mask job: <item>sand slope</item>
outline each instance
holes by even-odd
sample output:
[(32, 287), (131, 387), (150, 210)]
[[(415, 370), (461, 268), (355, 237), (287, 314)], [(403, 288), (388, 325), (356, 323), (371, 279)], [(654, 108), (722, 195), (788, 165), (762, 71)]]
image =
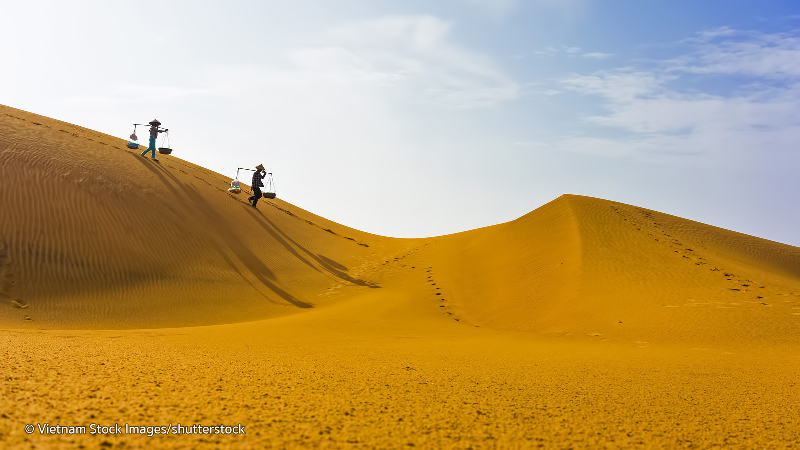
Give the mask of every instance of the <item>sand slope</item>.
[(800, 249), (625, 204), (578, 196), (564, 196), (517, 220), (497, 226), (441, 238), (436, 261), (444, 270), (443, 280), (452, 292), (449, 296), (468, 320), (498, 328), (549, 333), (560, 335), (577, 333), (598, 338), (648, 342), (691, 341), (695, 342), (800, 344)]
[[(9, 107), (0, 107), (0, 398), (0, 448), (124, 447), (131, 448), (558, 448), (792, 448), (800, 438), (797, 380), (800, 370), (800, 249), (629, 205), (567, 194), (516, 220), (490, 227), (427, 239), (394, 239), (368, 234), (324, 219), (281, 200), (263, 201), (257, 211), (226, 190), (231, 179), (179, 159), (183, 149), (154, 163), (125, 148), (123, 140)], [(141, 425), (243, 423), (247, 436), (26, 435), (25, 423), (75, 425), (127, 423)]]
[(125, 141), (67, 124), (4, 107), (0, 113), (0, 233), (3, 256), (3, 305), (12, 301), (28, 307), (23, 311), (2, 310), (0, 324), (19, 326), (25, 315), (44, 326), (116, 328), (178, 326), (245, 321), (293, 312), (325, 301), (329, 288), (354, 287), (369, 289), (370, 281), (360, 279), (358, 274), (371, 264), (387, 239), (350, 229), (311, 214), (279, 200), (264, 201), (258, 211), (245, 206), (248, 193), (236, 196), (227, 192), (231, 179), (164, 154), (156, 164), (125, 147)]

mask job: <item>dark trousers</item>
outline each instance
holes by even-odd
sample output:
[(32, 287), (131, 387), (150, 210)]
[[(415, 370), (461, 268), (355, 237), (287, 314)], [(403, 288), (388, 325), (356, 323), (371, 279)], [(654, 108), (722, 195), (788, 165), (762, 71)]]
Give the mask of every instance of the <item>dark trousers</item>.
[(250, 199), (247, 199), (252, 201), (252, 205), (255, 207), (258, 201), (263, 195), (259, 187), (253, 187), (254, 195), (248, 198)]

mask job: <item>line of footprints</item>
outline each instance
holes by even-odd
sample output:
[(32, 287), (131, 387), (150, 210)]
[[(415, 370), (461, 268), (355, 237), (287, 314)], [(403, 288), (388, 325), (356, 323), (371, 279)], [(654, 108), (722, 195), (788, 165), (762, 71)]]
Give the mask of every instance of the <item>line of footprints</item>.
[[(81, 137), (85, 139), (91, 141), (95, 141), (87, 136), (82, 136), (76, 133), (67, 130), (59, 129), (58, 131), (62, 132), (67, 133), (75, 137)], [(6, 116), (23, 121), (29, 121), (26, 119), (21, 117), (15, 116), (11, 114), (5, 113)], [(43, 126), (47, 128), (52, 128), (51, 126), (37, 122), (30, 121), (31, 124), (38, 126)], [(99, 144), (104, 145), (109, 145), (106, 142), (98, 141)], [(124, 149), (121, 147), (111, 145), (118, 149)], [(80, 131), (84, 132), (85, 131), (75, 127), (72, 127)], [(97, 134), (101, 137), (102, 135)]]
[(440, 288), (437, 284), (433, 276), (433, 271), (431, 266), (425, 268), (426, 280), (432, 288), (434, 294), (440, 303), (438, 307), (443, 308), (444, 312), (452, 317), (454, 321), (460, 322), (462, 319), (455, 317), (453, 312), (449, 310), (446, 299), (443, 295)]
[[(14, 275), (14, 270), (10, 260), (9, 251), (7, 247), (0, 247), (0, 300), (6, 301), (10, 301), (12, 307), (22, 310), (27, 309), (29, 305), (24, 301), (13, 294), (17, 287)], [(24, 320), (29, 321), (34, 320), (28, 315), (24, 315)]]
[[(637, 210), (643, 217), (635, 221), (614, 206), (610, 206), (613, 210), (631, 225), (640, 231), (644, 231), (657, 242), (665, 243), (674, 252), (691, 261), (698, 266), (708, 265), (708, 261), (704, 258), (699, 256), (695, 250), (687, 247), (677, 239), (666, 232), (653, 216), (651, 212), (640, 209)], [(717, 267), (713, 267), (708, 270), (715, 272), (719, 272), (727, 281), (731, 281), (736, 287), (729, 288), (730, 291), (747, 292), (752, 292), (749, 288), (757, 284), (757, 289), (765, 289), (765, 286), (748, 279), (734, 275), (734, 274)], [(765, 296), (761, 290), (755, 297), (761, 305), (768, 306), (771, 305), (763, 300)], [(651, 223), (658, 235), (645, 230), (640, 227), (647, 227)]]
[[(420, 250), (420, 247), (410, 248), (412, 247), (407, 247), (404, 252), (401, 256), (397, 257), (390, 258), (381, 263), (381, 265), (386, 265), (392, 263), (398, 263), (400, 267), (407, 267), (403, 264), (400, 264), (402, 260), (408, 257), (412, 256)], [(422, 246), (425, 247), (431, 243), (426, 243)]]

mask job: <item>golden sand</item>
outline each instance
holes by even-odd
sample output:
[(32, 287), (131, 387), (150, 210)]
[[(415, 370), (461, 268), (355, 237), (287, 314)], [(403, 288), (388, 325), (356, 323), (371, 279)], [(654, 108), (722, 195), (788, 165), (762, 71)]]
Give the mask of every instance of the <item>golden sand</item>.
[[(566, 195), (510, 223), (429, 239), (394, 239), (369, 234), (326, 220), (279, 199), (261, 201), (256, 211), (245, 202), (249, 189), (238, 196), (227, 192), (231, 179), (172, 156), (160, 155), (158, 164), (141, 157), (118, 138), (8, 107), (0, 110), (0, 448), (715, 448), (795, 448), (800, 434), (800, 249), (637, 207), (594, 198)], [(90, 424), (163, 427), (177, 425), (244, 425), (245, 435), (184, 435), (89, 434)], [(25, 433), (26, 423), (88, 427), (85, 435)]]

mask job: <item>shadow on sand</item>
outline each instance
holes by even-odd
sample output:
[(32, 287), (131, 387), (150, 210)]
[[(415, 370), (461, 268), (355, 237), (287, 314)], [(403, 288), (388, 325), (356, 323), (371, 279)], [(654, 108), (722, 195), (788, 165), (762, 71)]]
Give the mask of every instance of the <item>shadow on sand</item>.
[(310, 265), (316, 269), (309, 261), (297, 253), (294, 249), (295, 247), (304, 253), (310, 258), (315, 261), (329, 273), (343, 280), (356, 285), (374, 288), (380, 288), (380, 286), (353, 277), (346, 273), (347, 267), (322, 255), (313, 253), (292, 239), (281, 230), (260, 211), (255, 210), (248, 208), (250, 215), (271, 235), (282, 245), (299, 258), (305, 263)]
[[(288, 302), (297, 307), (306, 308), (314, 307), (311, 303), (303, 302), (283, 289), (274, 282), (275, 275), (244, 242), (233, 234), (226, 218), (217, 212), (213, 207), (193, 186), (189, 186), (180, 181), (164, 167), (156, 163), (152, 163), (137, 155), (132, 156), (157, 176), (177, 198), (184, 200), (203, 215), (214, 231), (214, 236), (217, 241), (214, 246), (216, 250), (237, 273), (249, 282), (225, 253), (224, 248), (228, 248), (241, 262), (263, 285)], [(219, 245), (220, 241), (226, 245)]]

